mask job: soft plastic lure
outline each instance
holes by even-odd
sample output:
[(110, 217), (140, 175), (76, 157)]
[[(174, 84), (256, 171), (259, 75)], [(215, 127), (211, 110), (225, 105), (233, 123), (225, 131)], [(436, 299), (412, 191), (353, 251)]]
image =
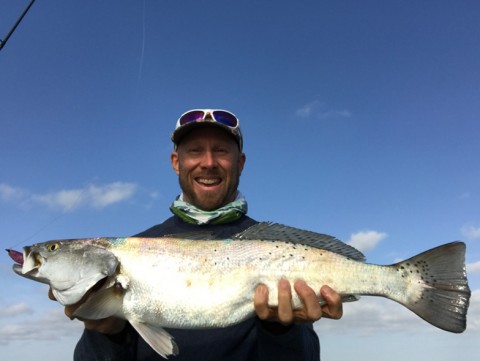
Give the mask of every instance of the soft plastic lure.
[(23, 254), (20, 252), (10, 249), (6, 249), (6, 250), (13, 261), (17, 263), (18, 264), (23, 265), (24, 260), (23, 258)]

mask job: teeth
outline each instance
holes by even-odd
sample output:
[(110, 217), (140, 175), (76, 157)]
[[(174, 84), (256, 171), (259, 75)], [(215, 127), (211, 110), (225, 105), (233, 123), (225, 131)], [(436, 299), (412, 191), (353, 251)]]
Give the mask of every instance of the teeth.
[(219, 183), (219, 179), (207, 179), (201, 178), (197, 180), (200, 183), (207, 185), (211, 185)]

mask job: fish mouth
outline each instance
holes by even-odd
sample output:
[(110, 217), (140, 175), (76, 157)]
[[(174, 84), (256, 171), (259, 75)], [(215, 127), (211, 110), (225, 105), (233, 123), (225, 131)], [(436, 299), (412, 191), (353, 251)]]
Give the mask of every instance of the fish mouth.
[(40, 268), (43, 263), (43, 256), (42, 258), (38, 252), (36, 252), (32, 251), (30, 247), (24, 247), (24, 262), (22, 266), (22, 273), (25, 274), (29, 273)]
[(42, 259), (40, 255), (34, 252), (27, 253), (24, 249), (24, 261), (22, 265), (17, 263), (13, 265), (13, 271), (17, 274), (28, 279), (47, 284), (49, 284), (49, 280), (39, 275), (38, 271), (42, 264)]

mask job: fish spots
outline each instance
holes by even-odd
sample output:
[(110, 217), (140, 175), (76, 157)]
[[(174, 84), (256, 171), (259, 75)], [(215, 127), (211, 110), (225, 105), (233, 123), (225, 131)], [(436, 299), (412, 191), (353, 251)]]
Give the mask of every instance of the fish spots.
[(185, 282), (185, 284), (187, 288), (191, 287), (192, 283), (193, 282), (189, 279), (188, 278)]
[(401, 273), (401, 278), (411, 277), (415, 277), (418, 284), (425, 284), (431, 286), (435, 286), (437, 280), (435, 276), (431, 272), (430, 267), (427, 261), (423, 260), (419, 260), (413, 263), (409, 262), (402, 263), (397, 267), (397, 271)]

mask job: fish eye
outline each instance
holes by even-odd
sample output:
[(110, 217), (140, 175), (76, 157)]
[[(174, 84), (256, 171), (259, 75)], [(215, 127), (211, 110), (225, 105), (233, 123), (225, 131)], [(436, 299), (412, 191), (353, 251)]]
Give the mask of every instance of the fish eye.
[(60, 246), (59, 243), (52, 243), (54, 244), (50, 244), (47, 248), (47, 249), (49, 252), (53, 252), (57, 250)]

